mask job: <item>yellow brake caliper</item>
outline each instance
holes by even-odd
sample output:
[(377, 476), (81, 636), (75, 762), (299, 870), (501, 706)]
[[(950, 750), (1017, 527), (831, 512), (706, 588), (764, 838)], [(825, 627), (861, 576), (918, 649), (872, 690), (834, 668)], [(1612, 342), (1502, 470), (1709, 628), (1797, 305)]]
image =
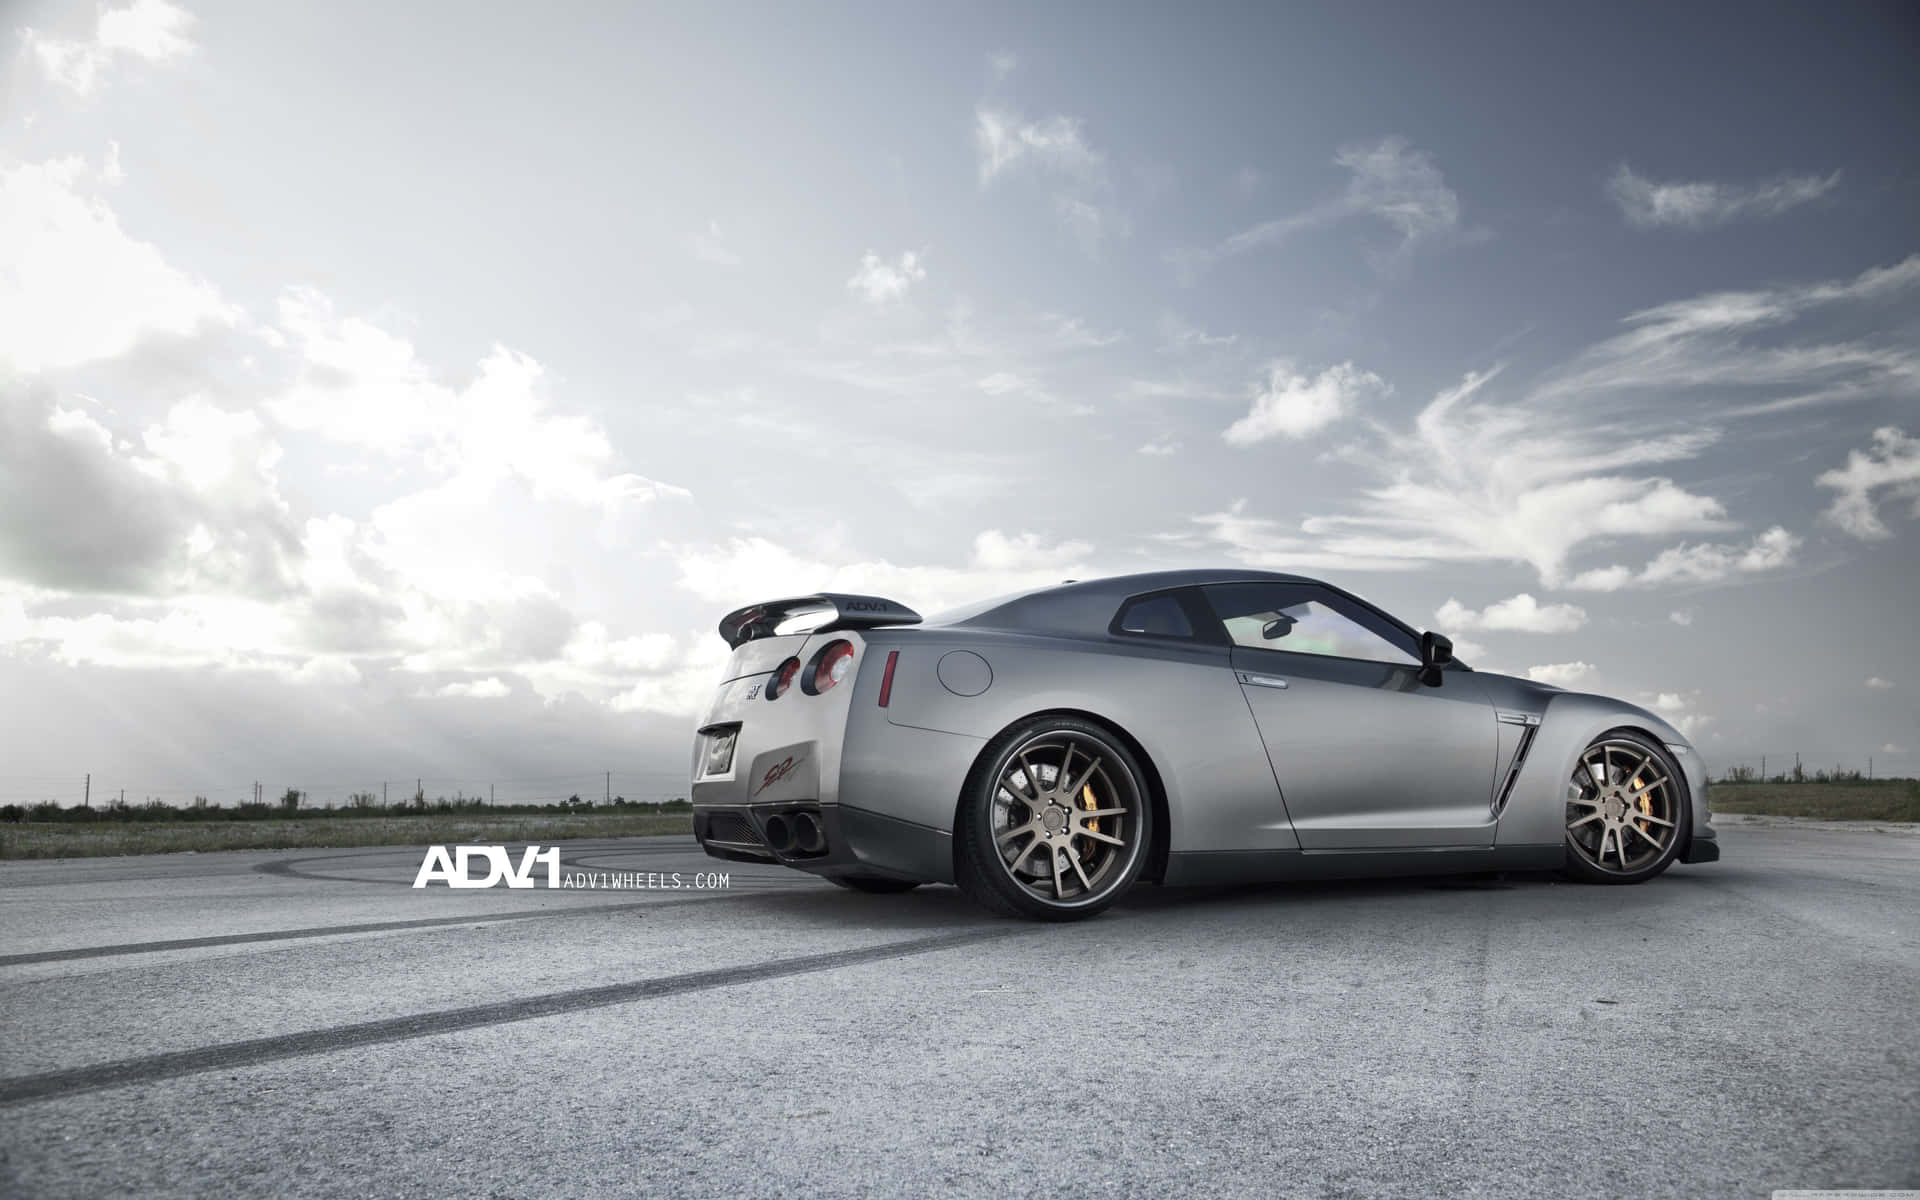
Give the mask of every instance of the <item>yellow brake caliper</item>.
[[(1095, 796), (1090, 784), (1083, 786), (1081, 797), (1085, 809), (1092, 811), (1097, 810), (1098, 806)], [(1098, 818), (1089, 818), (1086, 827), (1090, 832), (1099, 832)]]

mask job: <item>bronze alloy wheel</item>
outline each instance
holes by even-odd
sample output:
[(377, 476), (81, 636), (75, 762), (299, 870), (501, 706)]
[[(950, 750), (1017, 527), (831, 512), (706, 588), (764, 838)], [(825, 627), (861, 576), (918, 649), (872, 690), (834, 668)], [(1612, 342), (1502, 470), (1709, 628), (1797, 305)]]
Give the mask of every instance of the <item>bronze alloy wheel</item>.
[(1673, 761), (1662, 748), (1635, 734), (1613, 733), (1596, 740), (1581, 754), (1567, 783), (1566, 828), (1570, 870), (1579, 877), (1599, 882), (1637, 882), (1655, 875), (1674, 859), (1689, 828), (1686, 793)]
[(1063, 717), (1026, 722), (1005, 734), (988, 770), (978, 774), (962, 815), (966, 836), (962, 885), (1003, 911), (1043, 919), (1072, 919), (1101, 910), (1120, 896), (1138, 876), (1150, 831), (1151, 815), (1141, 771), (1130, 752), (1107, 730), (1084, 720)]

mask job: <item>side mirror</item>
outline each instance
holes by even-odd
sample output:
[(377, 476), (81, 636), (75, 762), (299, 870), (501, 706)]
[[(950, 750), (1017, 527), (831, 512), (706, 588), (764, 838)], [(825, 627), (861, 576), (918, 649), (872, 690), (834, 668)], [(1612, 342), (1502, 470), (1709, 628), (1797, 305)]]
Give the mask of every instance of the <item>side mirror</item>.
[(1421, 666), (1418, 679), (1425, 685), (1435, 687), (1441, 686), (1443, 679), (1442, 667), (1453, 661), (1453, 645), (1450, 639), (1443, 635), (1430, 631), (1421, 635)]

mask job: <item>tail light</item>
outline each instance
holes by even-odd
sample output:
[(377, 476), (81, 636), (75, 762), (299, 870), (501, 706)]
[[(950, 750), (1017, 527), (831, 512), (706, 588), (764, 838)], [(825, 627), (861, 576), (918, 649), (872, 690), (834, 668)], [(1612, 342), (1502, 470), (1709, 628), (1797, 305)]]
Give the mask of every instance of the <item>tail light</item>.
[(797, 657), (790, 657), (779, 666), (765, 690), (767, 700), (776, 700), (787, 691), (800, 672), (801, 664)]
[(885, 664), (878, 700), (878, 706), (884, 708), (889, 706), (890, 698), (899, 651), (889, 651)]
[(815, 657), (811, 668), (803, 679), (803, 691), (817, 695), (823, 693), (842, 681), (851, 673), (855, 652), (852, 644), (844, 640), (835, 640), (822, 649)]

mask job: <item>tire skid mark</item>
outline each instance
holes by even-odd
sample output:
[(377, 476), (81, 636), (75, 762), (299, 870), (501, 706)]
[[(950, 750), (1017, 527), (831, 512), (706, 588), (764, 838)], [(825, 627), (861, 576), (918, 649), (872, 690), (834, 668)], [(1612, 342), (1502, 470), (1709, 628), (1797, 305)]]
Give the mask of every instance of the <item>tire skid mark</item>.
[(646, 901), (573, 908), (567, 907), (353, 924), (119, 944), (0, 955), (0, 967), (88, 958), (153, 953), (187, 949), (314, 938), (332, 936), (501, 922), (648, 907)]
[[(624, 911), (652, 911), (692, 905), (784, 896), (796, 891), (816, 890), (801, 883), (699, 892), (666, 899), (635, 900), (620, 903), (512, 911), (503, 913), (366, 923), (276, 931), (31, 952), (0, 957), (0, 967), (56, 961), (150, 953), (215, 946), (253, 944), (372, 932), (423, 930), (457, 926)], [(661, 892), (633, 889), (628, 894), (658, 896)]]
[(249, 1040), (0, 1080), (0, 1108), (108, 1089), (146, 1084), (210, 1071), (227, 1070), (589, 1010), (602, 1007), (876, 963), (1036, 932), (1033, 926), (998, 926), (974, 928), (880, 945), (580, 989), (494, 1003)]

